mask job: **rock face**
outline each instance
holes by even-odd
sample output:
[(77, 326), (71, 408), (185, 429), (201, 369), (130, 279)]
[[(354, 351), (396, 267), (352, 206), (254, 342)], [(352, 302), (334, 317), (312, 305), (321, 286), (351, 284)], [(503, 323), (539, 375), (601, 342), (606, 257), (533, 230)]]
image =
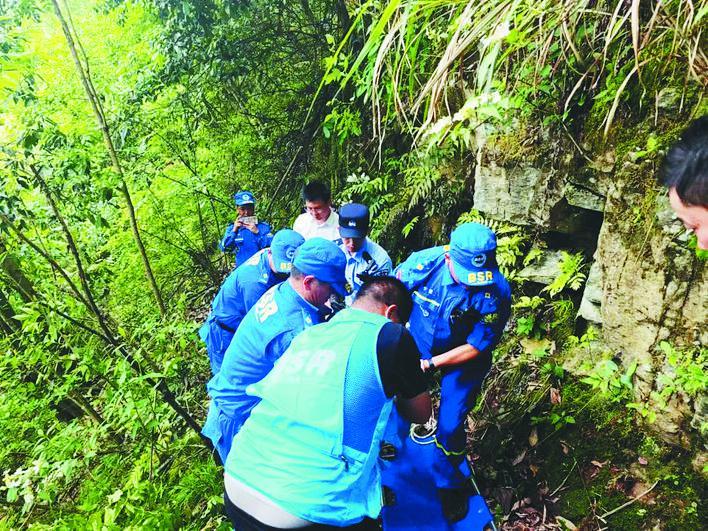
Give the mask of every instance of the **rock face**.
[(680, 223), (667, 214), (667, 199), (661, 195), (654, 203), (649, 225), (640, 231), (630, 215), (632, 203), (638, 204), (642, 201), (618, 186), (608, 198), (605, 219), (599, 238), (597, 254), (602, 276), (602, 297), (601, 308), (604, 341), (614, 352), (620, 352), (623, 363), (637, 362), (635, 389), (639, 397), (649, 401), (649, 406), (663, 410), (663, 414), (657, 416), (657, 429), (674, 443), (683, 442), (679, 428), (685, 418), (690, 417), (693, 406), (681, 397), (675, 397), (665, 407), (654, 403), (650, 392), (656, 389), (662, 373), (670, 377), (673, 369), (665, 361), (665, 356), (655, 347), (662, 339), (676, 346), (689, 346), (696, 343), (704, 345), (708, 342), (708, 282), (704, 265), (677, 237), (684, 232)]
[[(705, 266), (686, 245), (685, 232), (673, 216), (663, 191), (657, 194), (652, 165), (632, 162), (615, 163), (615, 153), (607, 152), (596, 157), (592, 176), (581, 178), (523, 163), (504, 167), (489, 159), (493, 156), (479, 156), (475, 174), (474, 207), (492, 218), (529, 226), (546, 235), (563, 234), (563, 238), (550, 242), (552, 248), (584, 249), (590, 253), (597, 247), (578, 313), (586, 321), (602, 326), (602, 343), (627, 366), (636, 361), (635, 394), (658, 412), (655, 427), (663, 437), (675, 443), (688, 444), (684, 429), (692, 423), (699, 432), (705, 416), (706, 401), (690, 399), (679, 391), (662, 404), (652, 402), (664, 379), (671, 378), (673, 369), (657, 346), (660, 341), (667, 341), (679, 348), (708, 344), (708, 281)], [(561, 251), (546, 251), (539, 262), (523, 269), (518, 276), (537, 283), (549, 284), (558, 273)], [(578, 244), (584, 239), (593, 243), (589, 245)]]
[(541, 257), (538, 261), (523, 268), (519, 273), (519, 277), (529, 281), (545, 285), (551, 284), (560, 272), (560, 264), (562, 260), (562, 251), (542, 251)]
[(602, 300), (602, 271), (599, 263), (596, 260), (592, 265), (589, 271), (578, 313), (578, 316), (591, 323), (598, 325), (602, 325), (602, 314), (601, 310)]
[(605, 199), (604, 195), (597, 190), (594, 182), (577, 183), (553, 170), (537, 167), (527, 164), (510, 167), (499, 166), (493, 160), (484, 165), (477, 166), (475, 173), (474, 202), (475, 208), (493, 218), (518, 224), (534, 226), (566, 235), (573, 235), (577, 240), (576, 247), (594, 248), (597, 234), (601, 222)]
[(492, 160), (488, 166), (478, 166), (475, 178), (474, 202), (475, 208), (490, 215), (496, 219), (512, 221), (519, 224), (538, 225), (546, 225), (550, 217), (550, 212), (553, 206), (560, 198), (560, 194), (553, 192), (553, 180), (554, 172), (527, 165), (507, 168), (496, 165)]

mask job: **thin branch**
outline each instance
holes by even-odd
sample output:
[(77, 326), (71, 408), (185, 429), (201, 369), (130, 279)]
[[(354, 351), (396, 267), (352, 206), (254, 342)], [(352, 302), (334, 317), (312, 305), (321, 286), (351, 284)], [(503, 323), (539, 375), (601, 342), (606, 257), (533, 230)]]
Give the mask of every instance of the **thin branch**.
[(68, 274), (49, 254), (34, 243), (23, 233), (16, 226), (4, 213), (0, 213), (0, 218), (15, 234), (19, 238), (27, 244), (36, 252), (42, 256), (50, 265), (54, 271), (58, 272), (67, 283), (75, 296), (81, 303), (88, 307), (90, 307), (78, 288), (71, 279)]
[(659, 481), (656, 481), (651, 487), (634, 498), (627, 502), (612, 510), (607, 512), (600, 516), (598, 518), (605, 523), (605, 519), (611, 515), (616, 513), (631, 505), (646, 495), (654, 489), (658, 485)]

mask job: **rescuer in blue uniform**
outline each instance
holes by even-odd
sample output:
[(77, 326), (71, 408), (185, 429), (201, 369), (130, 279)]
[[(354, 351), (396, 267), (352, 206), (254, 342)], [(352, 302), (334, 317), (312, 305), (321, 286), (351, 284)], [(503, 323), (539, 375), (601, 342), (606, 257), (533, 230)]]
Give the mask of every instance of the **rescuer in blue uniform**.
[(365, 204), (351, 203), (342, 206), (339, 211), (339, 231), (341, 239), (340, 247), (345, 254), (347, 261), (345, 276), (352, 292), (346, 299), (346, 303), (350, 306), (363, 281), (361, 276), (380, 276), (389, 275), (392, 270), (392, 262), (388, 254), (383, 248), (368, 237), (370, 217), (369, 209)]
[(229, 345), (234, 334), (245, 315), (267, 290), (274, 285), (286, 279), (289, 274), (296, 249), (304, 242), (303, 237), (291, 229), (285, 229), (276, 233), (269, 248), (259, 251), (238, 268), (229, 274), (212, 302), (210, 315), (199, 331), (200, 338), (205, 342), (213, 375), (219, 371), (225, 352)]
[(269, 224), (261, 221), (254, 223), (255, 197), (251, 192), (243, 190), (236, 193), (233, 197), (237, 208), (238, 216), (232, 225), (228, 226), (222, 239), (219, 244), (220, 250), (224, 252), (233, 252), (235, 256), (235, 268), (244, 263), (259, 250), (269, 246), (273, 236)]
[(259, 399), (246, 394), (245, 390), (247, 386), (260, 380), (269, 372), (295, 336), (305, 328), (321, 322), (327, 313), (326, 303), (334, 292), (342, 298), (346, 295), (344, 272), (345, 266), (344, 254), (333, 242), (318, 238), (312, 238), (301, 245), (296, 251), (289, 279), (269, 289), (245, 316), (225, 353), (220, 371), (207, 383), (207, 389), (212, 401), (202, 433), (211, 440), (224, 463), (233, 438)]
[(466, 515), (468, 494), (466, 487), (467, 478), (464, 471), (465, 421), (492, 363), (492, 351), (499, 341), (510, 314), (511, 290), (507, 281), (498, 269), (496, 261), (496, 235), (487, 227), (477, 223), (465, 223), (452, 231), (450, 245), (431, 248), (414, 253), (395, 270), (395, 275), (406, 284), (413, 297), (414, 307), (408, 325), (422, 355), (421, 367), (425, 372), (439, 368), (442, 373), (440, 406), (435, 443), (439, 450), (434, 473), (444, 512), (449, 521), (461, 520)]
[(431, 402), (417, 349), (408, 331), (400, 323), (407, 320), (412, 304), (405, 286), (393, 277), (374, 277), (364, 284), (351, 307), (343, 310), (327, 322), (307, 329), (298, 335), (266, 378), (248, 387), (248, 392), (262, 398), (234, 439), (233, 447), (225, 464), (225, 508), (236, 529), (338, 529), (375, 530), (382, 502), (379, 454), (380, 442), (396, 396), (398, 410), (407, 419), (420, 423), (431, 415)]

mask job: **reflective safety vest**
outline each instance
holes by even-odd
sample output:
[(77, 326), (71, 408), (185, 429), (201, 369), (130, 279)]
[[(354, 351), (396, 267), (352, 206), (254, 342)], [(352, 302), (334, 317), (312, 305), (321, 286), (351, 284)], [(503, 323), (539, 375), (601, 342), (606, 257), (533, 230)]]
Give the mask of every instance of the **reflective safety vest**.
[(354, 524), (366, 517), (376, 518), (381, 510), (381, 486), (378, 462), (379, 447), (392, 407), (392, 400), (386, 397), (379, 372), (376, 348), (379, 331), (388, 321), (385, 317), (349, 307), (338, 313), (328, 322), (309, 328), (294, 339), (290, 347), (276, 363), (272, 371), (260, 382), (250, 385), (247, 391), (262, 398), (235, 438), (225, 466), (226, 473), (263, 494), (291, 514), (312, 522), (342, 526)]

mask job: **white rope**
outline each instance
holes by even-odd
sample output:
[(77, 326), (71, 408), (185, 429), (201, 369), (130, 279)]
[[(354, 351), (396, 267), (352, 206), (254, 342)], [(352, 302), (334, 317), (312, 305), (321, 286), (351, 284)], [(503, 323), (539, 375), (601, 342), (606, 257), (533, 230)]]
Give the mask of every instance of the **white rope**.
[[(435, 442), (435, 439), (431, 437), (435, 432), (437, 427), (437, 421), (432, 415), (429, 420), (424, 424), (412, 424), (409, 431), (410, 438), (418, 444), (423, 445), (431, 444)], [(415, 431), (420, 428), (426, 431), (422, 434), (420, 434)], [(430, 438), (429, 440), (424, 440)]]

